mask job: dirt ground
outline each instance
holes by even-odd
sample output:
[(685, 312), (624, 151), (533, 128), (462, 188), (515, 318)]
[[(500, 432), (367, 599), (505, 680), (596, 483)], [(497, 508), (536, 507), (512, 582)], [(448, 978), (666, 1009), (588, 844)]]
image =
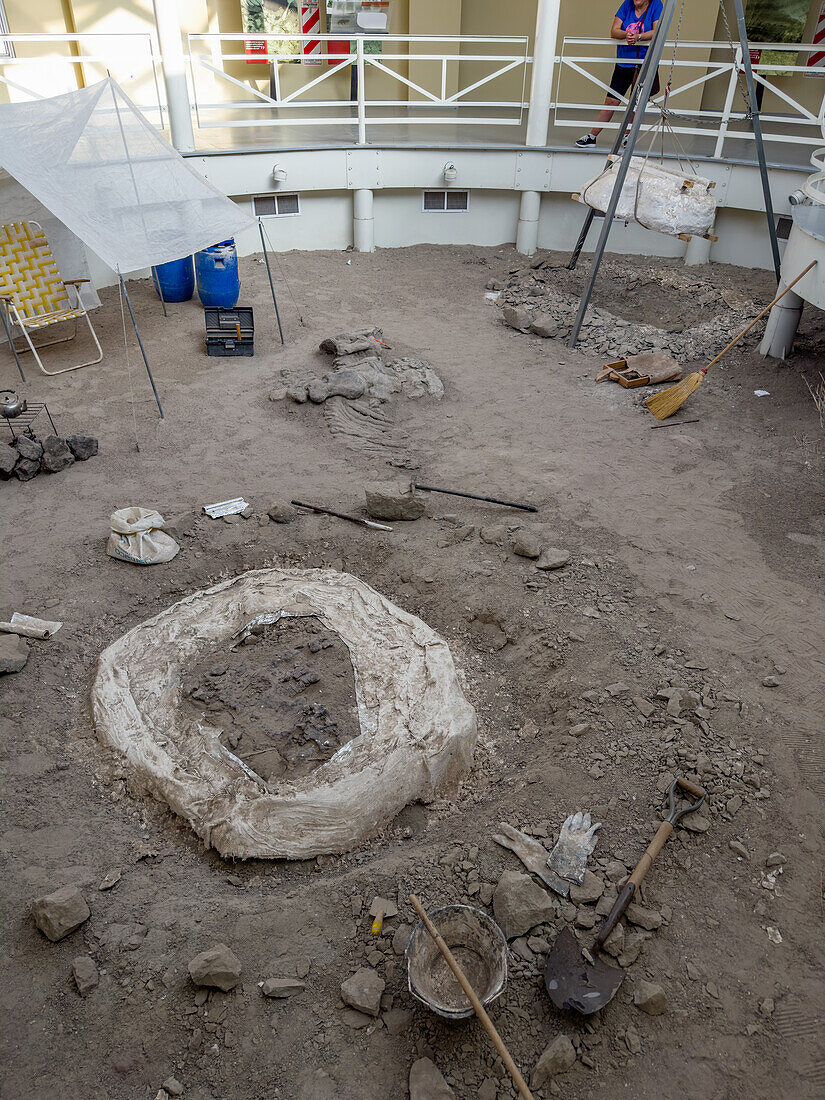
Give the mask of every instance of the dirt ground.
[[(117, 291), (107, 290), (95, 319), (107, 357), (100, 366), (47, 380), (29, 369), (28, 399), (47, 401), (60, 433), (99, 436), (100, 455), (56, 474), (2, 484), (3, 620), (15, 609), (66, 622), (54, 639), (32, 643), (27, 667), (3, 678), (3, 1096), (30, 1100), (153, 1099), (170, 1075), (182, 1082), (185, 1100), (404, 1100), (411, 1063), (422, 1054), (434, 1060), (460, 1100), (516, 1096), (477, 1022), (447, 1023), (410, 997), (402, 954), (413, 890), (431, 907), (464, 900), (488, 910), (501, 873), (523, 869), (492, 837), (503, 820), (551, 844), (567, 814), (586, 808), (603, 824), (590, 866), (605, 887), (638, 859), (661, 818), (663, 790), (676, 773), (700, 778), (711, 795), (690, 828), (678, 828), (642, 888), (651, 929), (626, 924), (621, 959), (629, 972), (615, 1000), (589, 1021), (553, 1009), (543, 985), (543, 955), (562, 926), (593, 926), (593, 904), (556, 906), (555, 916), (512, 941), (509, 982), (490, 1013), (528, 1077), (546, 1046), (563, 1032), (574, 1042), (577, 1062), (534, 1092), (573, 1098), (814, 1098), (825, 1093), (823, 858), (825, 607), (825, 437), (805, 383), (820, 372), (824, 315), (807, 310), (799, 353), (786, 364), (759, 358), (752, 345), (727, 357), (684, 407), (684, 425), (656, 429), (637, 392), (592, 382), (600, 360), (504, 327), (484, 287), (527, 263), (511, 249), (420, 247), (374, 253), (284, 253), (274, 266), (287, 342), (282, 349), (266, 303), (265, 270), (253, 257), (242, 262), (242, 301), (256, 306), (255, 358), (206, 358), (198, 303), (171, 305), (165, 320), (147, 282), (130, 286), (166, 416), (160, 421), (133, 341), (126, 366)], [(99, 652), (124, 632), (192, 591), (251, 568), (284, 564), (348, 570), (430, 625), (448, 641), (480, 723), (474, 766), (456, 795), (409, 808), (358, 851), (299, 863), (221, 860), (163, 805), (145, 796), (92, 729), (88, 696)], [(428, 359), (445, 385), (444, 399), (397, 400), (391, 407), (407, 474), (332, 432), (318, 406), (269, 399), (282, 370), (328, 370), (320, 339), (362, 324), (378, 324), (396, 353)], [(537, 515), (429, 494), (426, 517), (383, 534), (320, 515), (267, 524), (269, 506), (294, 497), (361, 512), (368, 482), (411, 474), (418, 480), (536, 504)], [(233, 523), (199, 518), (172, 562), (145, 570), (105, 556), (109, 513), (128, 504), (155, 507), (167, 518), (240, 494), (253, 504), (255, 517)], [(81, 887), (92, 917), (65, 939), (51, 944), (32, 923), (30, 901), (68, 883)], [(199, 993), (186, 972), (191, 957), (220, 941), (241, 959), (241, 983), (229, 993)], [(344, 1008), (339, 986), (360, 967), (373, 967), (386, 984), (378, 1019)], [(571, 553), (571, 564), (548, 574), (510, 549), (519, 528)], [(774, 285), (766, 272), (710, 267), (708, 281), (767, 302)], [(101, 981), (83, 998), (70, 977), (73, 958), (92, 955)], [(651, 1017), (633, 1003), (643, 980), (663, 986), (668, 1011)], [(300, 977), (306, 989), (288, 999), (265, 999), (258, 984), (269, 977)], [(368, 910), (375, 894), (396, 900), (400, 911), (375, 939)], [(652, 297), (645, 260), (627, 260), (645, 312)], [(696, 692), (696, 705), (668, 715), (673, 689)], [(12, 362), (1, 353), (2, 386), (17, 384)], [(343, 723), (349, 687), (329, 711)], [(114, 888), (97, 888), (110, 871), (121, 872)], [(70, 362), (70, 344), (46, 363)], [(668, 292), (667, 327), (679, 325)]]

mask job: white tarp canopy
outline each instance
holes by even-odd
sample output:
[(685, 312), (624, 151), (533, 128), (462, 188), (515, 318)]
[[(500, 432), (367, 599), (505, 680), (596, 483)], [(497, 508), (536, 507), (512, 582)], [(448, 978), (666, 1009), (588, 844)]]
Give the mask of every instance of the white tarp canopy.
[(110, 78), (90, 87), (51, 98), (0, 106), (0, 165), (110, 267), (124, 274), (178, 259), (255, 226), (255, 220), (198, 174), (144, 117), (114, 80)]

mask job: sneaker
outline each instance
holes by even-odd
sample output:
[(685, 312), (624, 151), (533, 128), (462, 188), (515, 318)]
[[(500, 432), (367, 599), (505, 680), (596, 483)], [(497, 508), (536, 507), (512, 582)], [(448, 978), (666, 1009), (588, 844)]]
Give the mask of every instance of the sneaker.
[(579, 138), (575, 143), (576, 147), (581, 148), (590, 148), (596, 146), (596, 138), (590, 133), (587, 134)]

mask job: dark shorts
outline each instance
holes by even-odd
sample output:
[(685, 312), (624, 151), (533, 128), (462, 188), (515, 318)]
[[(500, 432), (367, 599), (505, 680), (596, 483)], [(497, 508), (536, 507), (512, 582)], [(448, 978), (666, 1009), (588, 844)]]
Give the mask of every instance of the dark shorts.
[[(623, 66), (616, 64), (610, 82), (610, 87), (617, 97), (625, 96), (634, 83), (641, 66)], [(658, 72), (653, 83), (651, 94), (655, 95), (660, 92)]]

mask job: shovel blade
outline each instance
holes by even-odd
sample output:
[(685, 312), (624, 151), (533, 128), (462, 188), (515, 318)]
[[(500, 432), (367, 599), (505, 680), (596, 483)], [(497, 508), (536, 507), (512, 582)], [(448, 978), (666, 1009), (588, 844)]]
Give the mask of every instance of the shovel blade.
[(550, 998), (558, 1008), (575, 1011), (583, 1015), (589, 1015), (599, 1010), (613, 998), (624, 978), (624, 971), (603, 961), (600, 956), (596, 956), (594, 964), (588, 963), (583, 956), (580, 945), (569, 928), (565, 928), (557, 937), (547, 957), (545, 973), (545, 984)]

